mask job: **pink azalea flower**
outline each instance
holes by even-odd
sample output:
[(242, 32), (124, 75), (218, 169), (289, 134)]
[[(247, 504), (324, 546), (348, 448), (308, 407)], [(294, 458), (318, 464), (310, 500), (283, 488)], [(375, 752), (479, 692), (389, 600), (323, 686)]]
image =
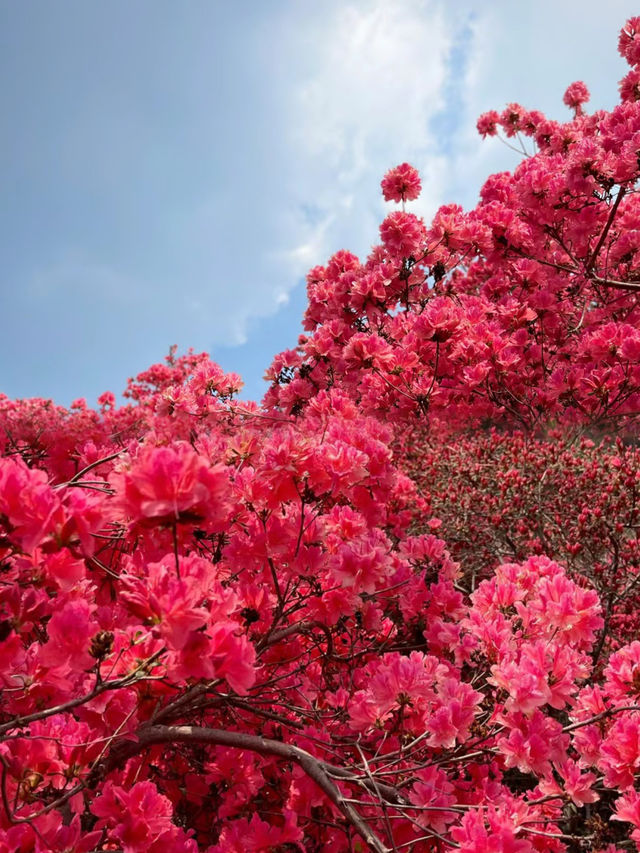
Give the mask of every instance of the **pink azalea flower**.
[(419, 196), (421, 189), (421, 183), (418, 171), (407, 163), (403, 163), (387, 172), (383, 179), (381, 184), (385, 200), (398, 202), (415, 200)]
[(146, 446), (132, 461), (128, 470), (112, 475), (111, 482), (116, 491), (115, 502), (130, 519), (143, 524), (204, 523), (220, 523), (226, 516), (229, 490), (227, 470), (221, 465), (212, 466), (186, 443), (175, 443), (170, 447), (160, 447)]
[(380, 227), (380, 233), (383, 245), (394, 257), (403, 258), (420, 255), (424, 249), (426, 234), (423, 222), (413, 214), (402, 211), (395, 211), (387, 216)]

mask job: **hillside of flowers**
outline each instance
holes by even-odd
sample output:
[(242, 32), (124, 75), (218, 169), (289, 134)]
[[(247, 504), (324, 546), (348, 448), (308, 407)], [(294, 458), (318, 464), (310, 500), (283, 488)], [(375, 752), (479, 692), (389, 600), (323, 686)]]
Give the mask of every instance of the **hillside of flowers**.
[(585, 83), (573, 83), (564, 93), (569, 119), (560, 123), (517, 104), (479, 117), (478, 130), (523, 148), (517, 169), (488, 177), (473, 211), (446, 204), (428, 224), (410, 211), (422, 188), (418, 171), (404, 162), (381, 181), (384, 198), (394, 204), (367, 259), (342, 250), (308, 274), (308, 305), (298, 346), (274, 356), (262, 404), (239, 401), (240, 380), (200, 354), (175, 352), (128, 383), (123, 406), (105, 392), (94, 409), (79, 399), (68, 409), (40, 400), (0, 400), (0, 853), (366, 853), (622, 853), (640, 849), (640, 20), (632, 18), (621, 31), (618, 48), (630, 67), (613, 110), (590, 112)]

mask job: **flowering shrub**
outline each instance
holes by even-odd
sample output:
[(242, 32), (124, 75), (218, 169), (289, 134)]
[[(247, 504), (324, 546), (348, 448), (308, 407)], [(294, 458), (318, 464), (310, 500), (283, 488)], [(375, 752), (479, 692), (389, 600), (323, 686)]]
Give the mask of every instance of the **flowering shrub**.
[(420, 190), (415, 172), (406, 163), (391, 170), (381, 182), (385, 199), (402, 201), (402, 209), (389, 213), (380, 227), (381, 242), (363, 262), (345, 250), (309, 272), (305, 330), (296, 349), (277, 355), (267, 376), (273, 384), (265, 402), (285, 412), (299, 412), (318, 391), (338, 385), (366, 412), (395, 423), (421, 413), (434, 425), (491, 422), (528, 429), (541, 428), (552, 418), (564, 425), (588, 421), (611, 429), (624, 420), (629, 429), (640, 411), (640, 338), (637, 297), (640, 280), (637, 180), (640, 121), (636, 90), (640, 90), (634, 23), (630, 23), (619, 47), (633, 68), (621, 85), (622, 101), (610, 112), (585, 113), (588, 91), (581, 81), (568, 87), (563, 100), (574, 112), (566, 124), (549, 120), (542, 114), (511, 103), (503, 113), (489, 112), (478, 120), (481, 135), (502, 133), (521, 146), (525, 156), (514, 172), (492, 175), (481, 190), (479, 205), (467, 213), (452, 203), (440, 208), (429, 226), (404, 207)]
[[(428, 227), (404, 207), (420, 193), (420, 176), (404, 163), (383, 179), (384, 198), (403, 205), (381, 223), (381, 243), (364, 263), (345, 250), (310, 273), (306, 331), (297, 348), (275, 356), (264, 405), (237, 403), (238, 376), (225, 374), (203, 354), (171, 355), (129, 383), (124, 407), (106, 393), (93, 411), (80, 399), (67, 411), (44, 401), (0, 401), (0, 850), (14, 853), (316, 851), (412, 851), (618, 853), (640, 845), (640, 643), (637, 638), (639, 452), (630, 441), (640, 406), (640, 269), (637, 198), (640, 104), (637, 99), (640, 19), (630, 20), (619, 43), (633, 70), (621, 85), (622, 103), (610, 113), (586, 114), (587, 87), (574, 83), (564, 95), (574, 119), (563, 125), (515, 105), (480, 118), (479, 132), (533, 140), (538, 148), (514, 172), (489, 178), (475, 211), (445, 206)], [(602, 444), (585, 436), (614, 436)]]
[[(607, 612), (607, 642), (618, 643), (634, 639), (640, 629), (637, 617), (640, 610), (640, 507), (637, 500), (640, 483), (640, 450), (620, 440), (608, 442), (570, 435), (554, 434), (542, 439), (521, 433), (490, 432), (460, 435), (455, 442), (438, 440), (419, 426), (398, 437), (398, 452), (405, 457), (404, 466), (418, 484), (432, 514), (440, 520), (438, 529), (464, 572), (466, 588), (471, 589), (505, 560), (521, 560), (530, 554), (544, 554), (561, 562), (573, 577), (586, 581), (597, 590)], [(419, 527), (423, 522), (418, 514), (414, 523)]]

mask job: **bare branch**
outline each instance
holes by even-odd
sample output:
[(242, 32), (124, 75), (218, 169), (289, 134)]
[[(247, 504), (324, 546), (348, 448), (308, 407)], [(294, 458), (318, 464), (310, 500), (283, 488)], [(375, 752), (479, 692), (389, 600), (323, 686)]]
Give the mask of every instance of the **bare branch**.
[(63, 483), (57, 484), (54, 488), (58, 489), (77, 484), (80, 479), (87, 473), (100, 465), (113, 460), (122, 454), (122, 450), (104, 457), (88, 465), (76, 474), (68, 481)]
[(622, 186), (619, 190), (615, 201), (611, 208), (607, 221), (603, 229), (597, 244), (587, 261), (585, 267), (586, 272), (589, 273), (593, 268), (599, 253), (603, 245), (615, 218), (617, 211), (626, 191)]
[[(361, 780), (341, 768), (333, 767), (300, 748), (279, 741), (239, 732), (192, 726), (165, 726), (159, 725), (141, 729), (137, 734), (137, 742), (126, 740), (117, 742), (101, 768), (94, 768), (102, 775), (108, 773), (120, 764), (150, 745), (165, 743), (201, 743), (225, 746), (278, 757), (297, 764), (321, 789), (370, 848), (376, 853), (391, 853), (388, 849), (331, 780), (330, 775), (356, 784)], [(395, 789), (389, 788), (393, 793), (397, 796)]]

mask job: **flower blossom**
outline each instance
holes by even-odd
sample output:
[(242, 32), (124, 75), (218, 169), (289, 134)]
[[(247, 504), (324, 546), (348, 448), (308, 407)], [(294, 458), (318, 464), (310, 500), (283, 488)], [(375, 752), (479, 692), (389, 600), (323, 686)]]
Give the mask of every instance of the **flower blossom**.
[(590, 96), (587, 86), (582, 81), (576, 81), (569, 86), (565, 92), (563, 98), (563, 102), (569, 107), (575, 110), (578, 115), (582, 112), (582, 105), (588, 101)]
[(401, 257), (417, 256), (421, 253), (426, 235), (424, 223), (413, 214), (402, 211), (395, 211), (385, 218), (380, 227), (380, 233), (383, 244), (392, 254)]
[(419, 175), (416, 169), (407, 163), (403, 163), (387, 172), (384, 177), (381, 183), (384, 198), (388, 201), (400, 202), (409, 201), (417, 199), (421, 190), (421, 183)]
[(220, 523), (225, 517), (228, 505), (228, 479), (225, 467), (219, 464), (212, 466), (186, 443), (175, 442), (171, 447), (160, 447), (146, 446), (133, 460), (129, 469), (112, 475), (111, 482), (116, 491), (116, 503), (133, 521), (144, 525), (205, 522)]

